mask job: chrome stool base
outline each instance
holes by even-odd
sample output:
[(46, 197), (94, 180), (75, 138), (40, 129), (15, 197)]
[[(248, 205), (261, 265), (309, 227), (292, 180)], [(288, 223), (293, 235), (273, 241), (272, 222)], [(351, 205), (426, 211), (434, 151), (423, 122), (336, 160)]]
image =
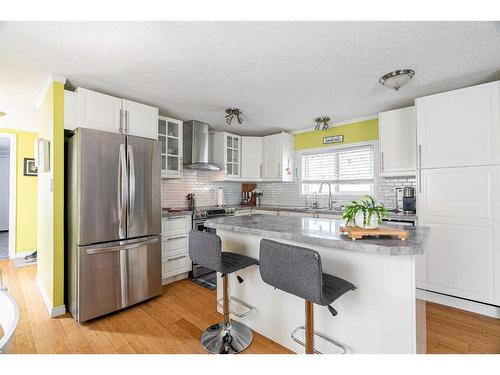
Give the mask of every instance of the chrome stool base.
[[(316, 345), (321, 347), (323, 350), (328, 349), (327, 354), (347, 354), (347, 349), (344, 345), (318, 332), (314, 332), (315, 340), (315, 345), (313, 348), (314, 354), (324, 354), (324, 352), (316, 348)], [(305, 347), (306, 345), (305, 341), (306, 331), (305, 333), (306, 327), (304, 326), (298, 326), (291, 334), (291, 338), (296, 342), (301, 345)], [(332, 351), (332, 347), (334, 350)]]
[(242, 323), (235, 321), (231, 321), (229, 325), (227, 326), (222, 323), (214, 324), (204, 331), (201, 337), (201, 344), (207, 352), (214, 354), (235, 354), (244, 351), (249, 346), (253, 339), (253, 335), (251, 329)]

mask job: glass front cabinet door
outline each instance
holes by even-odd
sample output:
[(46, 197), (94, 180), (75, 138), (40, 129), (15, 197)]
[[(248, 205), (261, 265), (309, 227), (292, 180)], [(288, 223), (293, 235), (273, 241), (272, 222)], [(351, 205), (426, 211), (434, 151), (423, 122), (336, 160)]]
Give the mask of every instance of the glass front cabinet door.
[(162, 116), (158, 116), (158, 139), (161, 143), (161, 159), (162, 177), (167, 178), (180, 178), (182, 175), (182, 159), (183, 137), (183, 123), (182, 121)]
[(227, 177), (232, 178), (240, 178), (241, 154), (241, 137), (227, 133), (225, 133), (226, 162), (226, 173)]

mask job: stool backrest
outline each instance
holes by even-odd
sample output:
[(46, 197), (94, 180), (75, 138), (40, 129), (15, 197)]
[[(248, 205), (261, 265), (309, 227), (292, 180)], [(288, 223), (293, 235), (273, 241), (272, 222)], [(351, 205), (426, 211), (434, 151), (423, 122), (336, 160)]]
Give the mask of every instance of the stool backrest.
[(260, 252), (259, 267), (261, 276), (264, 282), (276, 288), (304, 299), (318, 304), (322, 304), (322, 288), (323, 284), (321, 259), (319, 253), (311, 249), (282, 243), (266, 239), (262, 239), (260, 246)]
[(215, 234), (196, 230), (191, 230), (189, 233), (189, 255), (193, 263), (204, 266), (213, 270), (220, 272), (222, 267), (221, 256), (222, 249), (221, 240), (219, 236)]

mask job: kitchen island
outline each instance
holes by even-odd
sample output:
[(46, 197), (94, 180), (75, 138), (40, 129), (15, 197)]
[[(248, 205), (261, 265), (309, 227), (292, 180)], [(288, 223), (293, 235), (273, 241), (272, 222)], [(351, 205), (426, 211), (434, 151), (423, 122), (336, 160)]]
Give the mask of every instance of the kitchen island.
[[(339, 232), (342, 221), (338, 220), (303, 217), (281, 217), (257, 214), (252, 216), (226, 217), (207, 221), (206, 226), (215, 229), (222, 240), (224, 251), (236, 252), (259, 259), (260, 239), (267, 238), (313, 249), (320, 253), (323, 265), (323, 272), (343, 278), (356, 285), (357, 290), (346, 294), (332, 304), (339, 314), (334, 318), (325, 307), (315, 305), (315, 331), (327, 336), (345, 345), (349, 353), (425, 353), (425, 311), (417, 303), (415, 295), (415, 257), (423, 253), (428, 235), (428, 229), (423, 227), (406, 228), (409, 235), (406, 241), (390, 238), (376, 238), (353, 241)], [(242, 285), (238, 284), (235, 278), (230, 278), (230, 295), (256, 308), (254, 312), (243, 318), (234, 317), (261, 334), (298, 353), (304, 353), (304, 348), (292, 340), (290, 334), (296, 327), (304, 324), (304, 300), (276, 289), (262, 282), (258, 267), (250, 267), (238, 273), (246, 280)], [(220, 277), (217, 292), (219, 299), (222, 295)], [(321, 347), (322, 351), (336, 353), (335, 349)]]

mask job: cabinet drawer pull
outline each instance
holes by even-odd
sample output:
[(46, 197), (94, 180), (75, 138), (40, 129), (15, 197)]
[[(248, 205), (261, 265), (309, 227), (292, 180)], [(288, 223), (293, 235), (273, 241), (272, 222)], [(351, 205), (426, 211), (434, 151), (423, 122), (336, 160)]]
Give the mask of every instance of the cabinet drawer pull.
[(185, 258), (187, 257), (187, 255), (183, 255), (181, 256), (180, 256), (172, 258), (167, 259), (167, 262), (169, 262)]
[(166, 241), (169, 241), (179, 239), (186, 238), (186, 235), (182, 236), (172, 237), (166, 238)]
[(184, 219), (185, 219), (185, 216), (173, 216), (171, 217), (165, 217), (165, 219), (169, 220)]

